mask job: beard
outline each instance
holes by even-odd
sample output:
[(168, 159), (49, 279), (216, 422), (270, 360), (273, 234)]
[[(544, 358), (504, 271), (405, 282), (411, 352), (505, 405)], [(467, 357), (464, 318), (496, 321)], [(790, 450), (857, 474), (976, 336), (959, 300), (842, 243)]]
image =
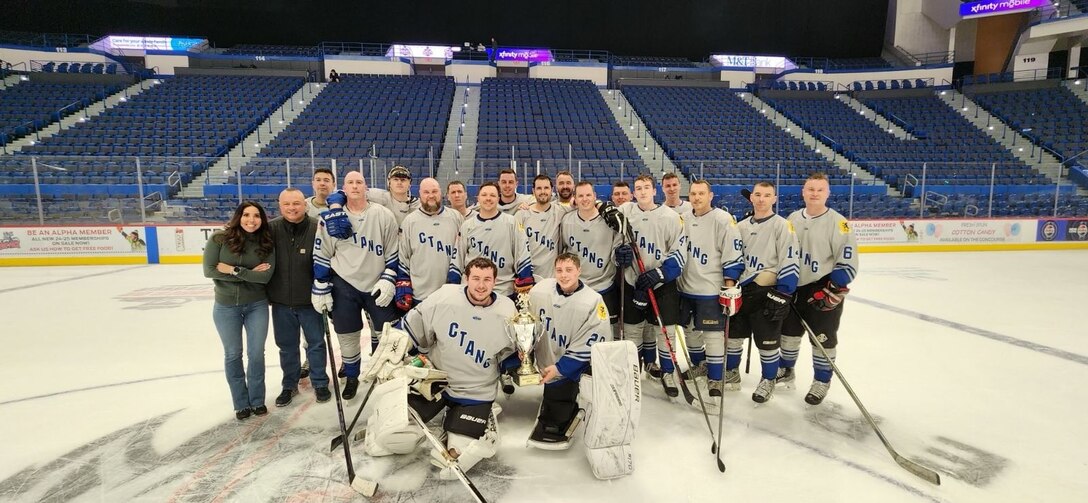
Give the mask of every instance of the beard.
[(421, 208), (426, 212), (432, 214), (436, 213), (439, 209), (441, 205), (437, 202), (433, 202), (423, 201), (421, 203)]
[(558, 194), (561, 200), (568, 200), (572, 197), (573, 191), (572, 189), (559, 189)]

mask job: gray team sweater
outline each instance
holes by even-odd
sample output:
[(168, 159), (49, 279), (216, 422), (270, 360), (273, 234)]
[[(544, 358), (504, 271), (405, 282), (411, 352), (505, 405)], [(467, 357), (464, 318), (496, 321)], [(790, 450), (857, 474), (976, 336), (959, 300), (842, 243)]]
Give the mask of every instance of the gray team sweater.
[[(275, 249), (269, 257), (261, 258), (257, 255), (258, 244), (255, 237), (247, 235), (243, 255), (234, 254), (227, 245), (219, 242), (222, 231), (217, 231), (212, 235), (204, 249), (203, 260), (204, 276), (213, 280), (216, 303), (227, 305), (242, 305), (266, 299), (266, 286), (275, 269)], [(240, 272), (236, 275), (221, 273), (216, 267), (219, 262), (240, 267)], [(266, 262), (273, 266), (268, 271), (258, 272), (252, 270), (255, 266)]]
[(313, 251), (315, 236), (318, 227), (315, 219), (308, 217), (298, 224), (291, 223), (282, 217), (278, 217), (268, 222), (275, 244), (275, 271), (267, 286), (268, 298), (270, 302), (291, 307), (303, 307), (311, 305), (310, 289), (313, 281)]

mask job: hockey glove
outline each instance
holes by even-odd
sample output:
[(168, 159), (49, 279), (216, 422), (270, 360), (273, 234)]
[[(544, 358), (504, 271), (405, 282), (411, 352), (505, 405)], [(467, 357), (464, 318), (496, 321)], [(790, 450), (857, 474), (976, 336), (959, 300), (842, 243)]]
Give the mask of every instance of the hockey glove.
[(340, 208), (346, 204), (347, 200), (346, 194), (342, 190), (338, 190), (330, 194), (326, 199), (326, 203), (329, 208), (332, 209)]
[(664, 280), (662, 272), (660, 268), (654, 268), (643, 273), (636, 279), (635, 290), (641, 290), (654, 289), (663, 284)]
[(767, 292), (766, 299), (764, 305), (763, 315), (769, 320), (773, 322), (777, 322), (785, 319), (789, 312), (792, 296), (776, 289), (772, 289)]
[(526, 293), (535, 285), (535, 279), (531, 276), (526, 277), (520, 277), (515, 279), (514, 284), (515, 292), (519, 294)]
[(599, 204), (598, 209), (605, 223), (616, 232), (623, 233), (624, 231), (619, 211), (611, 202), (607, 202)]
[(739, 286), (735, 285), (731, 287), (724, 286), (720, 289), (719, 296), (719, 302), (722, 306), (723, 314), (728, 317), (736, 315), (740, 310), (742, 303), (742, 292)]
[(378, 379), (388, 379), (393, 369), (404, 364), (405, 357), (412, 346), (411, 340), (407, 332), (393, 327), (392, 323), (386, 322), (379, 338), (379, 345), (374, 349), (367, 368), (360, 377), (360, 380), (368, 382)]
[(821, 311), (831, 311), (840, 307), (843, 299), (849, 292), (849, 288), (845, 287), (839, 287), (829, 280), (821, 290), (815, 291), (807, 301), (810, 306)]
[(394, 299), (396, 289), (394, 283), (386, 279), (379, 279), (370, 293), (375, 297), (375, 303), (380, 307), (387, 307)]
[(630, 245), (624, 243), (615, 249), (615, 257), (618, 265), (622, 268), (629, 267), (634, 261), (634, 252)]
[(351, 224), (346, 212), (342, 209), (337, 208), (324, 211), (320, 213), (320, 222), (325, 228), (330, 236), (339, 239), (345, 239), (351, 237), (353, 231), (352, 230)]
[(396, 307), (402, 311), (408, 311), (412, 308), (414, 303), (412, 282), (409, 280), (402, 280), (395, 281), (395, 299)]
[(649, 296), (646, 290), (635, 290), (632, 298), (632, 302), (635, 308), (640, 310), (644, 310), (648, 307), (649, 303)]
[(315, 279), (312, 285), (311, 294), (311, 301), (315, 310), (320, 313), (327, 311), (331, 312), (333, 308), (332, 288), (330, 283)]

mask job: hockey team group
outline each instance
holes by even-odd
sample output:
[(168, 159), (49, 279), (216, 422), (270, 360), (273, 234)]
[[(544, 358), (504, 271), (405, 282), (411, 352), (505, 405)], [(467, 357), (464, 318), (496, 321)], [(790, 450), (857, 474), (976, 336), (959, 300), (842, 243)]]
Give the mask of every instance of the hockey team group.
[[(328, 319), (339, 342), (343, 388), (332, 378), (338, 401), (355, 399), (361, 383), (371, 383), (358, 410), (370, 403), (371, 412), (360, 435), (367, 456), (411, 453), (427, 442), (441, 479), (462, 479), (476, 463), (497, 453), (498, 390), (514, 395), (518, 385), (543, 384), (543, 399), (528, 445), (545, 449), (565, 449), (580, 424), (592, 473), (602, 480), (628, 475), (633, 468), (630, 444), (637, 426), (643, 377), (708, 414), (720, 414), (723, 392), (741, 390), (741, 367), (745, 338), (759, 357), (760, 377), (750, 398), (760, 404), (772, 399), (776, 386), (792, 387), (802, 338), (812, 335), (814, 376), (804, 400), (816, 406), (828, 395), (844, 297), (858, 269), (856, 240), (845, 217), (825, 205), (831, 188), (825, 175), (813, 173), (802, 186), (804, 206), (784, 218), (775, 212), (776, 186), (761, 182), (744, 191), (752, 206), (742, 221), (712, 204), (714, 195), (707, 181), (691, 182), (687, 202), (679, 199), (680, 183), (675, 173), (663, 177), (664, 204), (656, 204), (657, 184), (648, 174), (614, 185), (611, 201), (601, 203), (591, 182), (576, 182), (568, 172), (534, 178), (531, 195), (518, 194), (515, 171), (503, 170), (497, 182), (480, 185), (474, 206), (468, 206), (465, 186), (456, 180), (443, 189), (433, 177), (420, 180), (417, 197), (411, 195), (411, 172), (399, 165), (388, 173), (388, 190), (369, 188), (361, 172), (347, 172), (336, 191), (335, 175), (326, 168), (313, 171), (313, 197), (288, 187), (278, 196), (281, 216), (269, 221), (260, 204), (243, 201), (226, 227), (212, 236), (204, 251), (204, 273), (216, 283), (213, 319), (224, 346), (226, 375), (238, 419), (265, 414), (263, 346), (270, 312), (284, 377), (276, 406), (289, 405), (301, 379), (310, 378), (318, 402), (330, 400)], [(370, 359), (363, 367), (361, 336), (365, 324), (371, 328)], [(445, 411), (441, 430), (433, 435), (425, 424)], [(249, 368), (242, 365), (243, 327)], [(341, 408), (342, 442), (348, 441)]]

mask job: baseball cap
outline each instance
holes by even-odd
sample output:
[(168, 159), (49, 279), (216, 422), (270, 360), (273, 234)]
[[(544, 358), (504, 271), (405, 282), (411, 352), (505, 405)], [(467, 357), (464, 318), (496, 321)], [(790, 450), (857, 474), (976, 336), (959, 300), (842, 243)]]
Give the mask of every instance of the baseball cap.
[(410, 180), (412, 176), (410, 172), (406, 167), (402, 166), (394, 166), (390, 171), (387, 178), (399, 177), (406, 178)]

